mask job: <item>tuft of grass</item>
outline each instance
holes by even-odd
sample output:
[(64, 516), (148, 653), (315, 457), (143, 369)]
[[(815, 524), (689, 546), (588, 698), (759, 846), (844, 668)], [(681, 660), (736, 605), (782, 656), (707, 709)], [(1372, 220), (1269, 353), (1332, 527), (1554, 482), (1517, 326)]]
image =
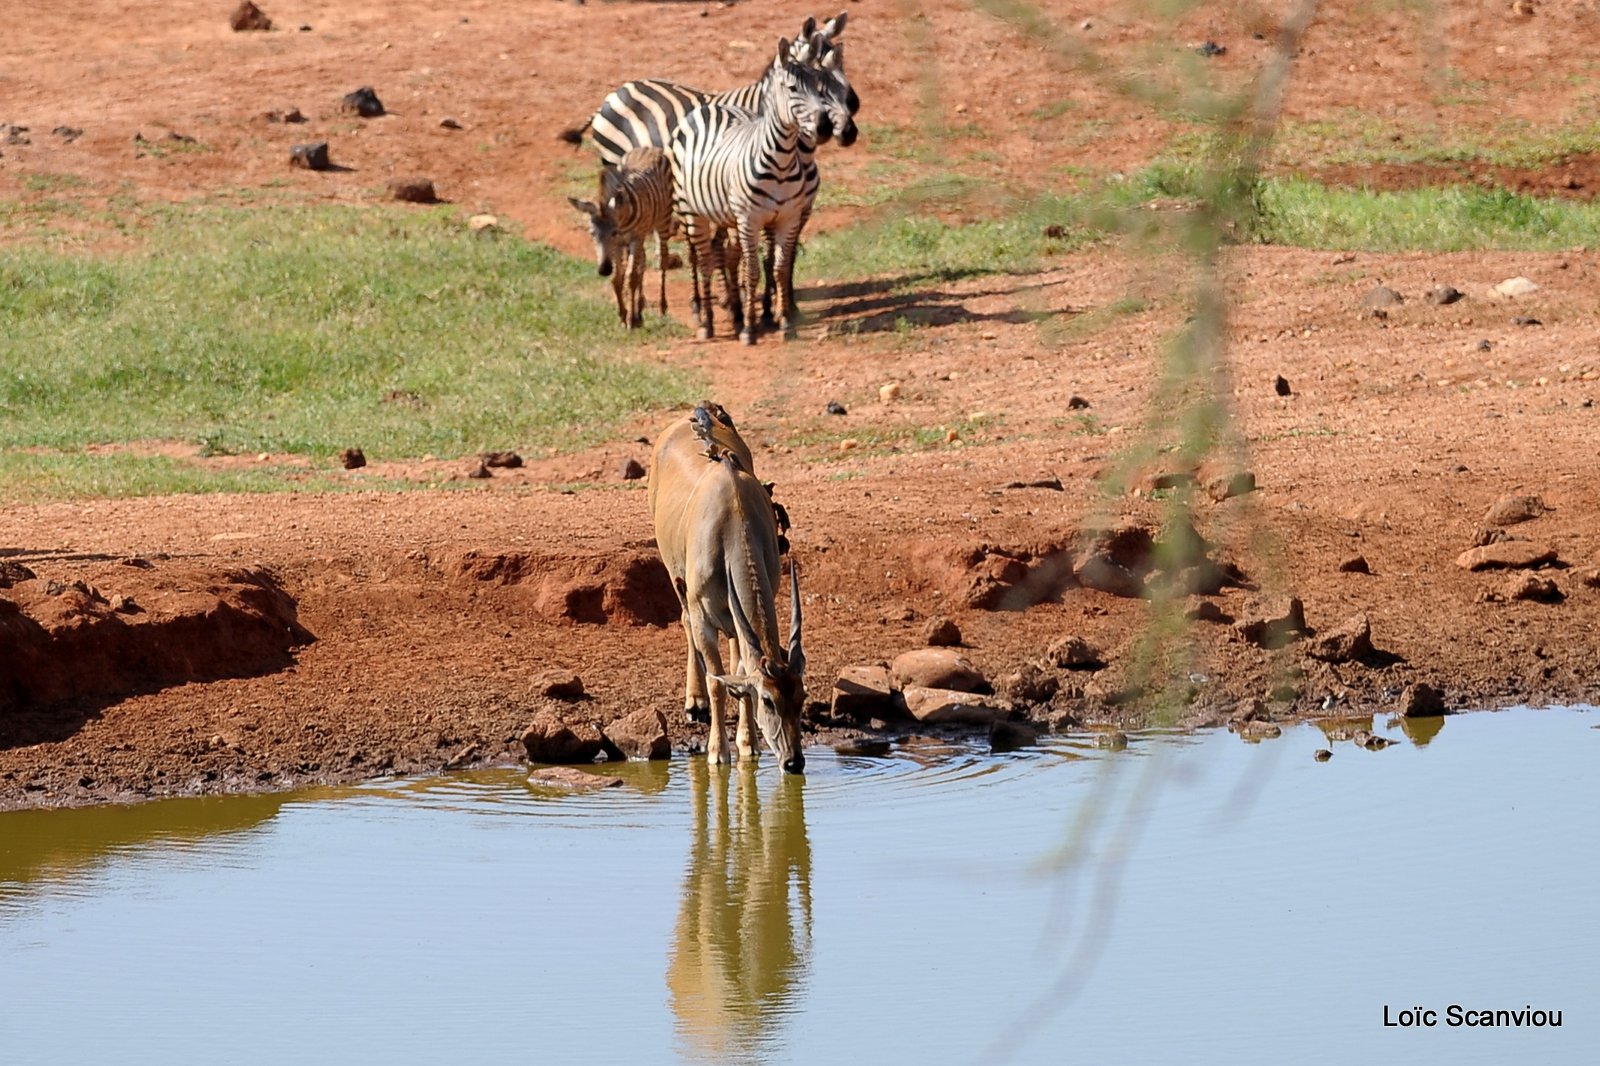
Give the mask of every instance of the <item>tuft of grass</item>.
[(0, 446), (76, 450), (89, 443), (157, 439), (203, 442), (210, 453), (270, 452), (325, 456), (352, 445), (386, 457), (458, 455), (484, 447), (575, 448), (605, 437), (624, 417), (693, 398), (692, 380), (639, 359), (640, 343), (679, 333), (677, 324), (651, 315), (644, 330), (629, 336), (615, 320), (610, 291), (589, 266), (541, 245), (509, 238), (483, 239), (467, 232), (446, 209), (406, 212), (284, 206), (269, 212), (189, 205), (155, 210), (136, 253), (95, 257), (21, 246), (0, 250)]

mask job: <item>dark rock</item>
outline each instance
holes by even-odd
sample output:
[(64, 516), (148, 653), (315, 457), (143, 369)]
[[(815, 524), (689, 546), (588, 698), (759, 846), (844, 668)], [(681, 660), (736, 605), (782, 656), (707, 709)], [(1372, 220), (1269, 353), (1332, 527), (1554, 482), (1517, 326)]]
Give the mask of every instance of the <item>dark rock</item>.
[(1054, 698), (1060, 688), (1059, 679), (1033, 664), (1025, 664), (1016, 670), (1001, 677), (996, 686), (999, 695), (1016, 703), (1029, 704), (1043, 704)]
[(1211, 40), (1206, 40), (1203, 44), (1195, 48), (1196, 53), (1206, 58), (1213, 58), (1227, 54), (1227, 47)]
[(665, 716), (658, 710), (642, 708), (612, 722), (602, 732), (605, 740), (625, 758), (631, 760), (662, 760), (670, 757), (671, 747)]
[(1036, 744), (1039, 737), (1039, 730), (1028, 723), (999, 720), (991, 723), (989, 730), (989, 740), (991, 747), (991, 753), (1000, 753), (1018, 750)]
[(22, 563), (0, 559), (0, 589), (13, 587), (16, 583), (35, 579), (37, 575), (28, 567)]
[(1450, 285), (1437, 286), (1429, 291), (1426, 296), (1426, 301), (1430, 304), (1442, 306), (1452, 304), (1463, 298), (1463, 294)]
[(383, 116), (385, 109), (372, 87), (362, 87), (344, 96), (341, 101), (341, 111), (347, 114), (352, 114), (365, 118)]
[(1318, 762), (1324, 762), (1329, 761), (1332, 757), (1332, 752), (1328, 749), (1317, 749), (1313, 754), (1313, 758)]
[(1343, 573), (1372, 574), (1368, 562), (1364, 556), (1358, 554), (1345, 559), (1339, 564), (1338, 570)]
[(1481, 352), (1487, 352), (1492, 350), (1492, 342), (1486, 339), (1481, 339), (1476, 346), (1477, 350)]
[(328, 143), (324, 141), (292, 145), (289, 160), (290, 166), (317, 171), (325, 171), (331, 168)]
[(882, 663), (846, 666), (834, 683), (831, 706), (833, 715), (857, 720), (893, 714), (898, 710), (887, 665)]
[(924, 643), (931, 647), (948, 647), (962, 645), (962, 636), (959, 628), (953, 620), (942, 616), (930, 618), (924, 627), (923, 638)]
[(1046, 489), (1054, 491), (1065, 491), (1059, 477), (1049, 477), (1025, 481), (1019, 480), (1006, 483), (1002, 488), (1007, 490), (1030, 489)]
[(1373, 751), (1382, 750), (1395, 742), (1386, 738), (1373, 734), (1366, 730), (1358, 730), (1350, 740), (1353, 744), (1366, 750)]
[(566, 671), (546, 671), (534, 679), (533, 688), (541, 697), (570, 701), (581, 699), (587, 694), (581, 676)]
[(1282, 734), (1282, 728), (1276, 723), (1262, 719), (1252, 719), (1241, 723), (1235, 728), (1235, 732), (1243, 739), (1250, 742), (1258, 742), (1262, 740), (1279, 738)]
[(523, 459), (519, 454), (513, 451), (496, 451), (483, 453), (480, 457), (485, 465), (489, 467), (512, 469), (523, 467)]
[(446, 117), (440, 121), (439, 126), (442, 128), (452, 130), (460, 130), (463, 128), (461, 123), (457, 120), (450, 117)]
[(1089, 409), (1091, 405), (1090, 401), (1080, 395), (1074, 394), (1069, 399), (1067, 406), (1069, 410), (1082, 410)]
[(1508, 526), (1518, 524), (1539, 518), (1550, 509), (1538, 495), (1512, 495), (1503, 495), (1491, 505), (1482, 520), (1487, 526)]
[(1270, 719), (1270, 714), (1266, 704), (1261, 700), (1253, 697), (1241, 700), (1229, 717), (1230, 729), (1258, 719)]
[(591, 764), (603, 749), (604, 739), (598, 729), (586, 724), (570, 726), (553, 713), (543, 712), (519, 736), (530, 762), (553, 764)]
[(460, 749), (444, 764), (443, 769), (448, 771), (461, 769), (471, 764), (478, 756), (480, 752), (480, 745), (476, 742), (470, 742)]
[(888, 739), (870, 737), (859, 737), (842, 741), (834, 745), (834, 751), (841, 756), (850, 757), (884, 757), (891, 753), (892, 745)]
[(1429, 684), (1419, 682), (1409, 686), (1401, 693), (1399, 714), (1404, 717), (1435, 717), (1447, 713), (1442, 691)]
[(1469, 571), (1478, 571), (1492, 569), (1532, 569), (1557, 562), (1557, 552), (1549, 546), (1527, 541), (1516, 541), (1506, 540), (1475, 547), (1461, 553), (1456, 560), (1458, 566)]
[(4, 134), (0, 143), (9, 146), (24, 146), (31, 143), (31, 138), (27, 136), (30, 127), (18, 125), (0, 125), (0, 134)]
[(301, 124), (308, 121), (307, 117), (297, 108), (291, 108), (287, 111), (271, 110), (263, 113), (261, 117), (270, 124)]
[(1559, 602), (1565, 598), (1559, 587), (1553, 580), (1528, 573), (1521, 573), (1510, 576), (1501, 593), (1507, 600), (1549, 603)]
[(338, 458), (343, 468), (348, 470), (361, 468), (367, 466), (367, 460), (362, 449), (358, 448), (346, 448), (340, 452)]
[(1515, 316), (1510, 320), (1513, 325), (1524, 327), (1529, 327), (1542, 326), (1542, 321), (1536, 317), (1528, 316)]
[(831, 415), (842, 416), (847, 415), (847, 410), (844, 405), (836, 401), (829, 401), (826, 407), (826, 413)]
[(1054, 224), (1045, 225), (1042, 231), (1043, 236), (1049, 239), (1056, 240), (1060, 240), (1065, 238), (1067, 231), (1065, 227), (1059, 224)]
[(1258, 606), (1253, 616), (1235, 624), (1235, 629), (1243, 638), (1256, 645), (1270, 649), (1280, 648), (1303, 637), (1306, 629), (1302, 602), (1296, 597), (1289, 596)]
[(269, 31), (274, 27), (271, 20), (252, 0), (243, 0), (230, 16), (229, 24), (234, 32), (258, 31)]
[(623, 786), (623, 780), (619, 777), (581, 770), (571, 766), (549, 766), (533, 769), (527, 779), (531, 785), (559, 788), (576, 792), (589, 791)]
[(1215, 501), (1219, 502), (1256, 491), (1258, 486), (1255, 475), (1249, 471), (1239, 471), (1233, 473), (1217, 475), (1207, 480), (1205, 487), (1207, 494)]
[(114, 613), (130, 614), (143, 613), (143, 608), (135, 601), (134, 597), (123, 594), (114, 594), (109, 598), (108, 605)]
[(398, 201), (425, 204), (438, 203), (438, 198), (432, 181), (426, 177), (397, 177), (388, 181), (386, 187), (392, 198)]
[(465, 476), (470, 479), (487, 479), (493, 476), (489, 468), (483, 460), (479, 458), (470, 466)]
[(902, 653), (893, 660), (890, 670), (891, 681), (902, 690), (914, 687), (938, 690), (951, 690), (966, 693), (986, 691), (990, 688), (985, 679), (972, 662), (960, 653), (947, 648), (923, 648)]
[(52, 129), (51, 133), (60, 138), (65, 142), (70, 143), (81, 137), (84, 131), (80, 128), (64, 125), (59, 125)]
[(1281, 397), (1286, 397), (1292, 394), (1292, 390), (1288, 380), (1281, 375), (1277, 375), (1274, 381), (1274, 388), (1277, 395)]
[(1102, 749), (1116, 751), (1126, 750), (1128, 744), (1128, 738), (1125, 733), (1117, 730), (1104, 730), (1094, 733), (1094, 747)]
[(1086, 640), (1076, 635), (1068, 635), (1060, 638), (1053, 642), (1046, 651), (1045, 659), (1050, 665), (1065, 669), (1097, 669), (1104, 665), (1101, 651)]
[(618, 479), (627, 481), (643, 479), (646, 475), (646, 468), (636, 459), (629, 457), (620, 464), (618, 470)]
[(1355, 615), (1335, 628), (1319, 632), (1308, 641), (1307, 654), (1316, 659), (1332, 663), (1343, 663), (1363, 660), (1373, 652), (1369, 621), (1365, 615)]

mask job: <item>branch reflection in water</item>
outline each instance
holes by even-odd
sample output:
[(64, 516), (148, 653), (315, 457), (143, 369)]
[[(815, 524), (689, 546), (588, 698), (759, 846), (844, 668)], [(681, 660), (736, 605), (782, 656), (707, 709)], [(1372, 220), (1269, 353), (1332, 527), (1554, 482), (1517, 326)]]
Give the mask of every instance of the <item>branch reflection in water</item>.
[[(811, 850), (805, 824), (804, 777), (758, 773), (749, 761), (732, 768), (713, 768), (698, 758), (690, 763), (693, 838), (666, 980), (684, 1056), (713, 1062), (753, 1056), (768, 1048), (785, 1021), (799, 1009), (810, 965), (812, 941)], [(765, 812), (760, 786), (765, 784)]]

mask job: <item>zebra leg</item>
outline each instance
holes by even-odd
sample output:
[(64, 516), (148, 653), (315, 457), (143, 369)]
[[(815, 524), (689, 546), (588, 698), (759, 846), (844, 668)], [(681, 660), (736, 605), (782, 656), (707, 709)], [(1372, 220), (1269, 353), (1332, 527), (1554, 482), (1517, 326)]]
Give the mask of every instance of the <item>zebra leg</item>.
[(698, 325), (697, 336), (699, 340), (709, 340), (713, 336), (714, 324), (714, 312), (710, 289), (714, 268), (712, 261), (711, 239), (698, 222), (692, 222), (685, 228), (688, 241), (697, 309), (694, 316)]
[(726, 298), (724, 306), (728, 307), (735, 323), (742, 332), (744, 328), (744, 304), (739, 277), (739, 269), (742, 252), (741, 243), (736, 239), (727, 242), (720, 260)]
[(623, 261), (626, 255), (626, 246), (620, 246), (613, 249), (611, 256), (612, 266), (611, 280), (617, 307), (619, 319), (625, 327), (629, 326), (629, 318), (625, 304), (624, 289), (626, 278), (626, 263)]
[(630, 248), (629, 277), (630, 329), (642, 326), (643, 310), (645, 303), (643, 288), (645, 268), (645, 247), (643, 235), (633, 239)]
[(763, 328), (769, 330), (776, 327), (773, 313), (774, 291), (774, 262), (776, 243), (774, 232), (769, 228), (766, 232), (764, 263), (764, 286), (762, 296), (762, 313), (761, 324)]
[(785, 336), (791, 336), (798, 321), (793, 294), (793, 271), (795, 251), (800, 230), (796, 227), (774, 237), (774, 272), (776, 276), (776, 296), (778, 304), (778, 322)]
[(743, 306), (751, 312), (745, 317), (739, 339), (746, 345), (756, 344), (756, 331), (754, 317), (754, 309), (757, 305), (760, 276), (760, 243), (762, 235), (745, 221), (740, 224), (740, 241), (742, 252), (740, 281)]
[(658, 232), (659, 271), (660, 278), (659, 299), (659, 311), (664, 316), (668, 313), (667, 296), (667, 267), (669, 251), (668, 241), (669, 237), (669, 226), (663, 226)]

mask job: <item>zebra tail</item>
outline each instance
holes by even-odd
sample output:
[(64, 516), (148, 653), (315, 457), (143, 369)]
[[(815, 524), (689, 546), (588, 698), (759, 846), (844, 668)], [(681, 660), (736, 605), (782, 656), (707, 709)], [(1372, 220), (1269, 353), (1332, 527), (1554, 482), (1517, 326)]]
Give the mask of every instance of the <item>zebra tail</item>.
[(580, 126), (563, 130), (558, 135), (558, 139), (564, 142), (581, 147), (586, 133), (593, 123), (593, 116)]

